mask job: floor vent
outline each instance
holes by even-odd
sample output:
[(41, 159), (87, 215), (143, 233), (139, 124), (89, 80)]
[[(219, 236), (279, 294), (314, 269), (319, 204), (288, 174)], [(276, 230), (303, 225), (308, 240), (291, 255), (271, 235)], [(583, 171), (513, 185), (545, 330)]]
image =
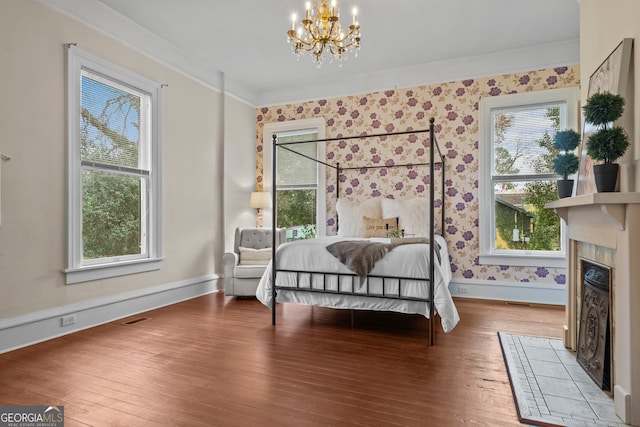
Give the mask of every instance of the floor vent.
[(514, 301), (507, 301), (506, 300), (505, 305), (524, 306), (528, 307), (532, 307), (532, 304), (530, 303)]
[(148, 320), (152, 319), (148, 317), (140, 317), (142, 318), (133, 319), (123, 323), (126, 325), (131, 325), (135, 324)]

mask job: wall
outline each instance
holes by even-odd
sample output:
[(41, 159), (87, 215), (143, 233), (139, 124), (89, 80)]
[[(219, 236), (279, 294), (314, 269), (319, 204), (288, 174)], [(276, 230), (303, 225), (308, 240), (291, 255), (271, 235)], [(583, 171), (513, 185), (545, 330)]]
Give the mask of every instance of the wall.
[[(223, 249), (222, 198), (222, 95), (164, 66), (36, 1), (0, 1), (0, 138), (0, 151), (13, 157), (2, 164), (2, 224), (0, 228), (0, 320), (67, 306), (77, 307), (98, 299), (114, 301), (119, 295), (142, 294), (160, 286), (210, 279), (222, 270), (221, 260)], [(66, 168), (66, 43), (75, 42), (78, 47), (168, 86), (164, 90), (164, 267), (159, 271), (65, 286), (66, 220), (65, 208)]]
[(256, 223), (256, 210), (249, 208), (250, 193), (255, 190), (255, 109), (247, 104), (230, 97), (226, 97), (225, 106), (224, 191), (224, 209), (225, 251), (233, 251), (235, 227), (254, 227)]
[[(588, 88), (587, 82), (590, 76), (624, 38), (634, 38), (634, 51), (632, 55), (629, 86), (626, 96), (625, 114), (627, 118), (623, 124), (631, 137), (632, 145), (620, 162), (635, 167), (635, 192), (640, 191), (640, 131), (640, 85), (640, 57), (638, 53), (640, 37), (640, 3), (636, 0), (617, 0), (613, 2), (605, 2), (597, 0), (580, 0), (580, 50), (582, 87), (582, 98), (585, 99)], [(616, 371), (615, 376), (616, 388), (614, 394), (617, 414), (627, 423), (633, 425), (640, 425), (640, 374), (637, 361), (639, 352), (638, 328), (637, 303), (640, 299), (637, 276), (633, 274), (633, 260), (637, 260), (637, 254), (633, 254), (626, 261), (617, 261), (614, 273), (617, 286), (622, 286), (617, 298), (614, 293), (615, 330), (614, 334), (620, 339), (614, 339)], [(632, 221), (628, 218), (626, 226), (629, 231), (628, 245), (638, 236), (637, 229), (631, 228)], [(616, 253), (620, 253), (625, 246), (619, 243)]]
[(618, 163), (634, 166), (636, 171), (633, 191), (640, 191), (640, 162), (640, 132), (636, 131), (640, 126), (640, 83), (640, 56), (638, 52), (640, 40), (640, 3), (636, 0), (617, 0), (611, 4), (607, 2), (596, 0), (580, 0), (580, 47), (581, 79), (584, 83), (581, 89), (583, 99), (587, 99), (589, 77), (609, 55), (624, 38), (634, 38), (634, 43), (628, 90), (626, 94), (625, 119), (623, 124), (631, 138), (632, 143), (624, 157)]
[[(481, 97), (521, 92), (579, 86), (579, 66), (563, 67), (422, 86), (344, 97), (265, 107), (257, 109), (257, 184), (262, 185), (262, 129), (265, 123), (322, 116), (327, 119), (327, 138), (366, 132), (370, 134), (428, 127), (428, 118), (435, 117), (437, 138), (446, 158), (446, 225), (445, 236), (449, 244), (455, 280), (512, 283), (534, 282), (538, 285), (565, 285), (565, 269), (559, 268), (479, 265), (477, 257), (479, 247), (478, 176), (478, 104)], [(393, 193), (397, 198), (424, 191), (426, 171), (411, 175), (406, 170), (386, 170), (384, 177), (378, 172), (370, 176), (358, 176), (355, 181), (347, 180), (341, 190), (356, 197), (384, 196)], [(383, 163), (390, 154), (382, 152), (374, 143), (359, 141), (327, 145), (327, 155), (336, 160), (345, 160), (355, 154), (375, 163), (374, 156), (380, 156)], [(328, 225), (331, 231), (335, 231), (334, 204), (329, 204)], [(406, 159), (411, 160), (415, 153), (403, 153)], [(333, 190), (328, 181), (328, 192)]]

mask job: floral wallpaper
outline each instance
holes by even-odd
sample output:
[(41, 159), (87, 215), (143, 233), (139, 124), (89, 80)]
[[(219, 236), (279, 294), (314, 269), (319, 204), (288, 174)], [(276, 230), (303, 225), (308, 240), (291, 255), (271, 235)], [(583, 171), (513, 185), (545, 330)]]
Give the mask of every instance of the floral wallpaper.
[[(564, 268), (504, 266), (479, 264), (478, 152), (478, 107), (481, 97), (576, 86), (580, 85), (578, 65), (535, 71), (392, 90), (387, 91), (259, 108), (256, 115), (257, 127), (257, 189), (261, 190), (263, 173), (262, 143), (264, 123), (322, 117), (326, 119), (326, 138), (428, 129), (430, 117), (435, 119), (435, 134), (445, 162), (445, 221), (442, 232), (448, 242), (454, 278), (564, 284), (566, 277)], [(327, 143), (326, 152), (328, 163), (339, 162), (342, 167), (369, 165), (379, 166), (373, 169), (357, 169), (346, 172), (339, 177), (340, 196), (359, 202), (371, 197), (408, 198), (429, 191), (429, 168), (422, 166), (388, 168), (384, 166), (414, 164), (428, 161), (429, 149), (429, 133), (411, 133), (398, 137), (339, 140)], [(327, 234), (336, 234), (335, 202), (336, 177), (327, 173)], [(443, 206), (440, 190), (440, 174), (434, 175), (436, 196), (436, 220), (440, 222), (440, 210)]]

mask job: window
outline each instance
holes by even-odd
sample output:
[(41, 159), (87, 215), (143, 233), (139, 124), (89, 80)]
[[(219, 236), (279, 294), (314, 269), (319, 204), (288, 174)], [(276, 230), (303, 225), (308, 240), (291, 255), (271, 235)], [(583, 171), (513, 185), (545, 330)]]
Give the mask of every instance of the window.
[[(298, 143), (286, 146), (290, 151), (284, 148), (279, 148), (276, 153), (278, 173), (276, 177), (277, 204), (276, 217), (276, 227), (287, 229), (287, 241), (293, 240), (316, 237), (317, 221), (318, 163), (313, 160), (317, 158), (317, 142), (309, 142), (307, 143)], [(318, 139), (318, 133), (316, 129), (287, 132), (278, 134), (278, 143), (313, 141)]]
[(479, 186), (480, 194), (480, 262), (486, 264), (562, 267), (566, 253), (564, 231), (559, 218), (553, 211), (544, 208), (545, 203), (557, 199), (557, 176), (551, 168), (551, 162), (558, 152), (552, 144), (556, 131), (576, 127), (577, 107), (577, 89), (570, 88), (483, 98), (480, 103), (480, 151), (481, 161)]
[(68, 59), (68, 228), (67, 284), (145, 271), (160, 268), (161, 245), (160, 190), (160, 85), (74, 47), (70, 45)]
[[(325, 235), (326, 214), (325, 193), (325, 170), (323, 166), (311, 159), (324, 159), (324, 144), (315, 142), (285, 145), (292, 151), (279, 147), (276, 153), (278, 169), (276, 187), (277, 194), (276, 227), (287, 229), (287, 240), (294, 240)], [(271, 151), (266, 147), (272, 147), (272, 134), (278, 134), (278, 143), (312, 141), (325, 138), (324, 119), (297, 120), (289, 122), (266, 124), (264, 130), (264, 189), (271, 188)]]

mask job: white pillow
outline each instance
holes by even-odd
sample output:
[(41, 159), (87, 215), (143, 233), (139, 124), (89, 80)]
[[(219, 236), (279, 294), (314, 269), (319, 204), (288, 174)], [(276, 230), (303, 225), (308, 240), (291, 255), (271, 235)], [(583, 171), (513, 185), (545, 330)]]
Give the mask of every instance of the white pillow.
[(244, 247), (240, 246), (239, 248), (240, 256), (239, 265), (267, 265), (271, 259), (272, 253), (272, 248), (268, 247), (269, 248), (257, 249)]
[(383, 198), (381, 202), (383, 219), (398, 217), (400, 229), (404, 230), (405, 235), (411, 237), (428, 237), (429, 233), (429, 212), (428, 199), (423, 197), (418, 197), (409, 199), (399, 200)]
[(375, 219), (382, 219), (382, 213), (381, 198), (377, 197), (368, 200), (360, 204), (360, 207), (362, 211), (362, 217), (367, 217)]
[(381, 198), (372, 198), (360, 204), (352, 202), (346, 199), (341, 198), (337, 200), (336, 208), (338, 219), (338, 236), (345, 237), (362, 237), (365, 232), (364, 217), (378, 219), (382, 218)]

